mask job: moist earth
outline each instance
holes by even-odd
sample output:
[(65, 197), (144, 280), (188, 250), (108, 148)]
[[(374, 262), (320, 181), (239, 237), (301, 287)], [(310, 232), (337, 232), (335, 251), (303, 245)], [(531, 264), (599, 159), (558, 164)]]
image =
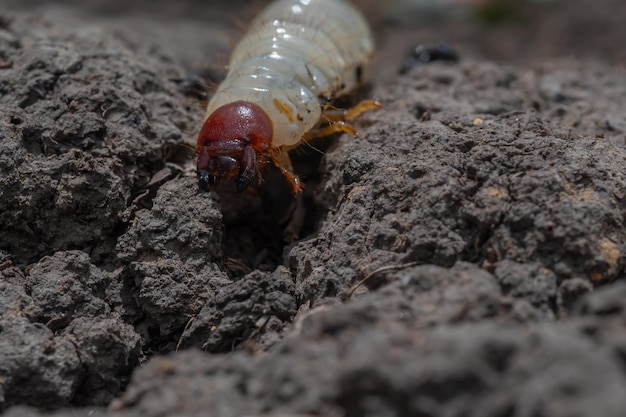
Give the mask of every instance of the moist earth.
[[(161, 416), (165, 415), (266, 416), (623, 416), (626, 409), (626, 147), (625, 31), (617, 18), (622, 2), (602, 0), (590, 12), (584, 0), (523, 5), (497, 25), (470, 18), (443, 18), (440, 11), (377, 13), (371, 1), (359, 3), (373, 22), (379, 47), (370, 95), (385, 105), (358, 118), (358, 137), (342, 136), (312, 142), (293, 151), (294, 166), (306, 184), (304, 195), (294, 200), (283, 177), (270, 167), (261, 183), (238, 195), (228, 183), (208, 192), (198, 189), (194, 169), (194, 139), (204, 115), (201, 99), (204, 85), (219, 81), (228, 52), (239, 33), (233, 20), (251, 17), (258, 4), (205, 5), (195, 1), (118, 4), (95, 1), (48, 3), (6, 1), (0, 17), (0, 410), (6, 416)], [(448, 40), (461, 60), (418, 64), (401, 75), (397, 73), (409, 48), (421, 42)]]

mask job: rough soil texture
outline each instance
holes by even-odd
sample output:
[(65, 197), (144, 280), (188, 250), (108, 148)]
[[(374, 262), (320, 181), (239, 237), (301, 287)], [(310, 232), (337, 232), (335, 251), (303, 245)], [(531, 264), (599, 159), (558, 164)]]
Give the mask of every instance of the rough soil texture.
[[(572, 1), (524, 7), (506, 23), (491, 27), (472, 20), (405, 14), (402, 24), (362, 2), (374, 22), (380, 47), (372, 95), (384, 102), (384, 109), (360, 117), (358, 138), (343, 136), (318, 143), (294, 153), (296, 168), (307, 184), (304, 195), (294, 202), (283, 178), (270, 168), (263, 183), (240, 195), (227, 185), (214, 192), (200, 192), (195, 181), (193, 144), (203, 116), (202, 104), (184, 92), (187, 77), (200, 75), (218, 81), (231, 44), (237, 37), (236, 20), (246, 21), (256, 6), (232, 4), (226, 9), (197, 2), (91, 2), (38, 3), (5, 1), (0, 16), (0, 412), (8, 416), (204, 416), (454, 416), (511, 417), (626, 416), (626, 169), (626, 30), (617, 16), (626, 11), (622, 1)], [(458, 63), (433, 62), (396, 75), (408, 47), (418, 42), (449, 40), (462, 58)]]

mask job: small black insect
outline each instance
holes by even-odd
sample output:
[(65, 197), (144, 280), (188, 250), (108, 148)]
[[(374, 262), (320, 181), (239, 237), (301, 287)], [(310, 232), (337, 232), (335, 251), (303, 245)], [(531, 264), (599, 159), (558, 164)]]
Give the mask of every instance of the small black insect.
[(404, 60), (399, 69), (399, 74), (406, 74), (411, 69), (419, 65), (429, 63), (435, 61), (443, 61), (458, 62), (459, 56), (454, 49), (445, 43), (439, 43), (435, 44), (420, 44), (416, 46)]

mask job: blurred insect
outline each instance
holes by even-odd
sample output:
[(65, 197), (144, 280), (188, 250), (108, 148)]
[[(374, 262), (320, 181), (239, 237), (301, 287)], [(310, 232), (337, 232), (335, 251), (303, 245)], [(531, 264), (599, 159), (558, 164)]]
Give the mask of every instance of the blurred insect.
[(356, 133), (355, 129), (347, 123), (367, 110), (379, 108), (380, 104), (374, 100), (365, 100), (348, 109), (332, 108), (334, 100), (355, 90), (367, 83), (367, 66), (373, 54), (373, 40), (366, 21), (359, 11), (345, 0), (279, 0), (272, 3), (253, 20), (247, 33), (233, 51), (227, 75), (208, 104), (207, 115), (199, 134), (196, 149), (198, 154), (197, 169), (200, 187), (204, 189), (221, 180), (236, 180), (237, 190), (242, 192), (256, 177), (260, 182), (262, 169), (270, 160), (287, 179), (295, 195), (300, 195), (303, 186), (298, 176), (294, 173), (288, 151), (310, 139), (339, 132)]
[(405, 74), (412, 68), (422, 64), (426, 64), (435, 61), (443, 61), (458, 62), (459, 57), (455, 50), (445, 43), (439, 43), (437, 44), (419, 44), (407, 55), (398, 71), (399, 74)]

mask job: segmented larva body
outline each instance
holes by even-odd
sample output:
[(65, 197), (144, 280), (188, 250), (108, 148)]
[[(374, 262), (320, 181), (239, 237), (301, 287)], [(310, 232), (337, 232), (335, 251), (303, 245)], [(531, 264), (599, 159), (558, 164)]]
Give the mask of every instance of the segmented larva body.
[[(300, 193), (300, 181), (293, 172), (287, 151), (301, 143), (308, 136), (315, 136), (314, 130), (327, 120), (322, 118), (326, 103), (353, 90), (364, 83), (368, 64), (373, 52), (373, 40), (367, 24), (361, 13), (345, 0), (277, 0), (264, 9), (252, 22), (246, 34), (233, 51), (226, 79), (221, 83), (208, 105), (206, 118), (198, 138), (198, 172), (202, 188), (222, 178), (237, 179), (238, 190), (244, 189), (260, 172), (267, 161), (272, 160), (290, 182), (296, 194)], [(348, 127), (330, 129), (320, 133), (352, 130)], [(341, 124), (349, 118), (335, 115), (334, 121)], [(362, 110), (378, 106), (371, 103)]]

